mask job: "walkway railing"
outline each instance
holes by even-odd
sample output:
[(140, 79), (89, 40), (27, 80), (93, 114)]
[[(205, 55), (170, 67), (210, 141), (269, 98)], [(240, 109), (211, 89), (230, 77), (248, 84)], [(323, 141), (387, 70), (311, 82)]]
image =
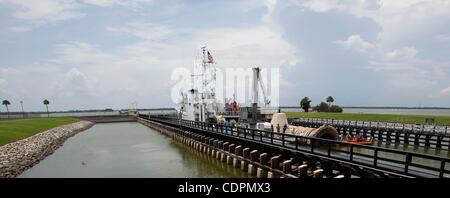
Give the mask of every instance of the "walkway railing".
[(268, 147), (279, 148), (323, 158), (337, 162), (365, 168), (405, 177), (436, 177), (441, 178), (446, 177), (450, 177), (450, 158), (432, 155), (392, 149), (366, 145), (359, 145), (343, 142), (325, 139), (299, 136), (288, 134), (234, 126), (184, 120), (180, 120), (169, 118), (150, 118), (146, 115), (140, 115), (141, 118), (150, 120), (181, 128), (187, 130), (196, 130), (203, 133), (219, 135), (260, 144)]
[(448, 128), (443, 126), (413, 125), (409, 124), (389, 123), (358, 121), (330, 120), (332, 119), (320, 119), (303, 118), (299, 119), (291, 119), (290, 122), (293, 125), (309, 127), (319, 127), (325, 124), (335, 127), (341, 135), (348, 135), (346, 134), (355, 135), (362, 132), (365, 137), (372, 136), (377, 142), (398, 144), (403, 145), (408, 145), (416, 147), (420, 147), (450, 150), (450, 133), (448, 133)]

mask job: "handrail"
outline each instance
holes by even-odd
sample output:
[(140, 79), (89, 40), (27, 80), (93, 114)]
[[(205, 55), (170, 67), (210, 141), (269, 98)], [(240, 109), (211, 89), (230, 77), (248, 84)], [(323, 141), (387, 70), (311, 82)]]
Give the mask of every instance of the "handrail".
[[(352, 126), (335, 122), (331, 124), (338, 130), (339, 134), (353, 133), (356, 131), (365, 133), (376, 138), (378, 142), (393, 143), (401, 145), (409, 145), (417, 147), (421, 147), (439, 149), (450, 150), (450, 134), (440, 132), (424, 131), (422, 126), (422, 130), (418, 131), (406, 129), (405, 127), (399, 128), (380, 127), (377, 122), (377, 126), (373, 126), (371, 121), (369, 122), (370, 126), (365, 125), (361, 126), (357, 124)], [(292, 125), (297, 125), (309, 127), (317, 127), (326, 123), (327, 122), (313, 121), (298, 121), (299, 119), (296, 121), (291, 121)]]
[(340, 120), (332, 119), (310, 118), (292, 118), (289, 120), (297, 120), (298, 122), (302, 122), (316, 124), (331, 124), (335, 126), (340, 126), (351, 127), (349, 126), (358, 127), (365, 127), (381, 129), (394, 129), (415, 132), (420, 132), (437, 134), (446, 135), (450, 136), (448, 126), (440, 125), (431, 125), (399, 123), (383, 122), (362, 121)]
[[(402, 173), (407, 175), (420, 176), (420, 173), (430, 175), (430, 172), (425, 172), (411, 173), (415, 169), (425, 169), (431, 171), (436, 171), (439, 177), (444, 177), (444, 174), (450, 174), (450, 170), (445, 169), (445, 165), (450, 162), (450, 158), (408, 151), (402, 151), (388, 148), (384, 148), (368, 145), (357, 145), (345, 142), (338, 141), (313, 137), (306, 137), (276, 132), (219, 124), (186, 120), (182, 120), (167, 118), (162, 119), (153, 117), (148, 119), (150, 119), (165, 123), (179, 126), (183, 126), (204, 131), (228, 135), (234, 137), (246, 139), (268, 144), (275, 146), (302, 152), (306, 152), (322, 156), (339, 160), (345, 160), (361, 165), (375, 167), (380, 169)], [(412, 161), (416, 158), (434, 160), (440, 163), (440, 168), (419, 164)], [(334, 150), (338, 153), (346, 153), (350, 156), (346, 159), (344, 155), (337, 155), (332, 152), (334, 145), (345, 146), (350, 147), (350, 151)], [(404, 160), (391, 159), (379, 156), (379, 152), (382, 152), (404, 156)], [(391, 169), (382, 166), (381, 161), (392, 163), (403, 166), (403, 168)], [(355, 148), (366, 149), (373, 152), (373, 156), (366, 154), (355, 152)], [(373, 158), (373, 162), (364, 162), (362, 158), (358, 161), (357, 157)], [(318, 144), (323, 143), (328, 146), (325, 151), (320, 149)], [(294, 142), (296, 147), (287, 146)], [(305, 146), (309, 146), (309, 149), (305, 149)], [(259, 135), (259, 138), (255, 137)]]

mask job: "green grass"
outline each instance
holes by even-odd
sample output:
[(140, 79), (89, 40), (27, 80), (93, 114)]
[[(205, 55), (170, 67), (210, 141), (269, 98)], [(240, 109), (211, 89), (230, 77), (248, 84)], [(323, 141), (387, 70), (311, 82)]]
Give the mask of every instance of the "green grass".
[(288, 118), (322, 118), (326, 119), (349, 120), (359, 121), (388, 122), (403, 123), (416, 124), (425, 124), (425, 118), (429, 118), (431, 117), (435, 118), (436, 125), (441, 125), (450, 126), (450, 116), (438, 116), (416, 115), (403, 115), (381, 114), (377, 114), (355, 113), (334, 113), (312, 112), (307, 113), (303, 112), (287, 112), (286, 114)]
[(78, 120), (74, 118), (63, 117), (61, 118), (42, 118), (26, 119), (4, 120), (0, 121), (0, 145), (2, 145), (22, 139), (23, 139), (43, 131), (59, 126), (76, 122)]

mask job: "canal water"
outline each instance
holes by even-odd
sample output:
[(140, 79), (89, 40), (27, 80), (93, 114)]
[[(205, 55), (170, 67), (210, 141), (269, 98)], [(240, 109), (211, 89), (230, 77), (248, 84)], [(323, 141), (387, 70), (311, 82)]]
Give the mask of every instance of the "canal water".
[(96, 124), (93, 127), (70, 138), (53, 154), (49, 156), (42, 161), (18, 176), (23, 178), (36, 177), (120, 177), (148, 177), (152, 178), (156, 177), (167, 178), (203, 178), (214, 177), (212, 178), (251, 177), (247, 173), (234, 168), (206, 155), (192, 149), (186, 146), (175, 142), (170, 138), (163, 135), (156, 131), (136, 122), (125, 122), (121, 123)]

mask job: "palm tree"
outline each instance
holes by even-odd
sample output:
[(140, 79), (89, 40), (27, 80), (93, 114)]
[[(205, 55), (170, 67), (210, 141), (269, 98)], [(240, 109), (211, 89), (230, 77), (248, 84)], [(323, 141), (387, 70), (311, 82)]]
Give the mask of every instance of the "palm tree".
[(8, 105), (12, 104), (7, 100), (3, 100), (2, 105), (6, 105), (5, 106), (7, 110), (7, 114), (8, 118), (10, 118)]
[(300, 107), (306, 112), (308, 112), (310, 107), (311, 107), (311, 101), (308, 97), (304, 97), (300, 102)]
[(46, 105), (47, 115), (48, 113), (48, 117), (49, 119), (49, 115), (48, 106), (50, 103), (46, 98), (43, 102), (44, 105)]
[(332, 96), (328, 96), (326, 100), (326, 101), (331, 108), (331, 104), (334, 102), (334, 98)]

